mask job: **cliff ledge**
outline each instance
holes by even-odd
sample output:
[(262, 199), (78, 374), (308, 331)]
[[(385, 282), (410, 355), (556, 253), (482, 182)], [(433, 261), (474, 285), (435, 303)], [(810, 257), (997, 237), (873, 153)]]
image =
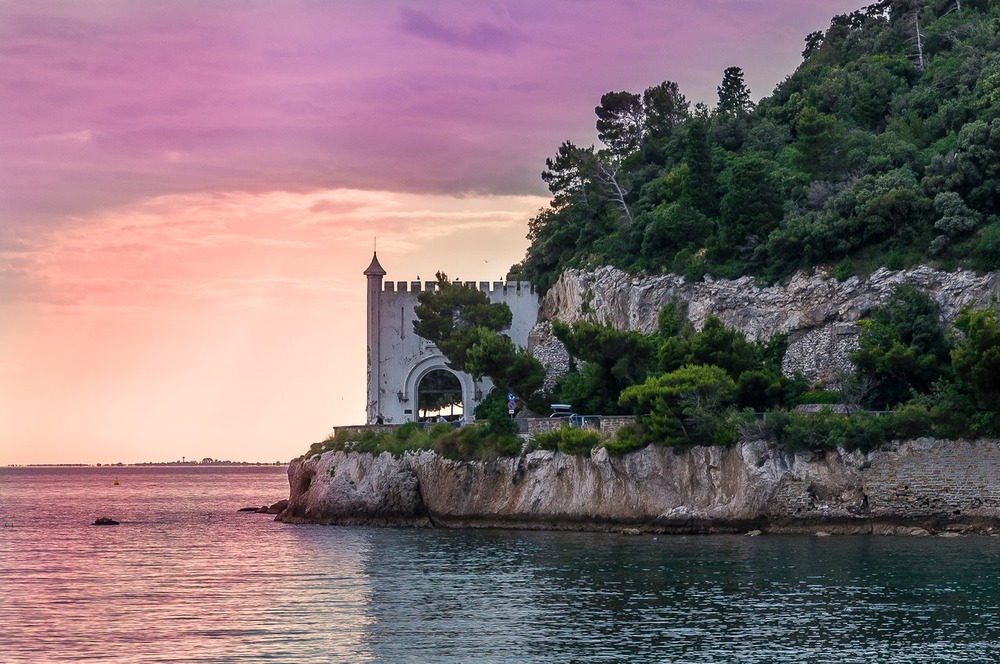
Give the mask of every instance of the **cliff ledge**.
[(332, 452), (293, 462), (289, 468), (290, 504), (276, 519), (290, 523), (601, 530), (694, 533), (763, 531), (911, 534), (940, 531), (1000, 532), (1000, 440), (944, 441), (917, 439), (870, 453), (834, 451), (819, 455), (779, 451), (758, 440), (729, 447), (700, 447), (680, 452), (654, 445), (616, 459), (598, 448), (587, 458), (540, 450), (520, 457), (476, 462), (454, 462), (429, 452), (401, 456)]

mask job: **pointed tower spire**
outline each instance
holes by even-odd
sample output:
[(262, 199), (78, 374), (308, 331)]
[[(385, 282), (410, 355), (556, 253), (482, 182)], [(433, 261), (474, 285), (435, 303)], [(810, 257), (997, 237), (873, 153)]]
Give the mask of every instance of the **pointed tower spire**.
[(381, 393), (379, 387), (382, 360), (381, 345), (381, 301), (382, 281), (386, 273), (377, 259), (377, 253), (373, 251), (373, 258), (368, 268), (364, 271), (367, 281), (367, 373), (368, 380), (367, 393), (367, 423), (372, 424), (381, 420)]
[(377, 258), (377, 252), (373, 252), (373, 257), (370, 264), (363, 274), (370, 277), (376, 276), (379, 277), (385, 276), (386, 273), (380, 264)]

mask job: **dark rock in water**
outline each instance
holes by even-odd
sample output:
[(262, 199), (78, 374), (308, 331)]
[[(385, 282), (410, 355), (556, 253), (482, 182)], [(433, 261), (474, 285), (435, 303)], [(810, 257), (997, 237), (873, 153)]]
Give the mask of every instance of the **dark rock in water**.
[(121, 523), (108, 517), (100, 517), (95, 520), (92, 525), (98, 526), (115, 525), (119, 525)]
[(289, 502), (286, 498), (273, 504), (264, 510), (263, 509), (263, 513), (270, 514), (279, 514), (287, 508)]
[(237, 511), (244, 512), (252, 512), (264, 514), (278, 514), (286, 508), (288, 504), (288, 500), (286, 498), (285, 500), (281, 500), (269, 506), (265, 505), (260, 507), (247, 507), (241, 508)]

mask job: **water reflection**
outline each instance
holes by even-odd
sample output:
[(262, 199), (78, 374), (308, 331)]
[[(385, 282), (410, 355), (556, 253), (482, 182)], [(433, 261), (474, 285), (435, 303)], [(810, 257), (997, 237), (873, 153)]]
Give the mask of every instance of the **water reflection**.
[(543, 533), (388, 531), (376, 534), (368, 571), (373, 583), (371, 648), (380, 661), (467, 662), (470, 652), (487, 661), (759, 661), (995, 661), (1000, 654), (1000, 626), (996, 621), (1000, 587), (993, 576), (998, 558), (996, 539), (930, 540), (859, 537), (855, 538), (627, 537), (595, 534)]
[[(16, 482), (2, 476), (3, 522), (14, 524), (0, 532), (0, 619), (5, 638), (0, 639), (0, 662), (92, 661), (307, 661), (311, 653), (323, 653), (322, 661), (372, 661), (364, 643), (370, 592), (362, 566), (368, 544), (363, 531), (336, 534), (328, 529), (288, 528), (267, 516), (235, 512), (238, 506), (262, 504), (288, 494), (284, 470), (249, 472), (137, 468), (112, 471), (121, 477), (119, 487), (104, 469), (77, 469), (73, 472), (51, 472)], [(117, 516), (122, 526), (100, 528), (88, 525), (97, 514)]]
[[(283, 470), (256, 473), (92, 469), (0, 475), (0, 566), (0, 661), (385, 662), (764, 662), (787, 661), (836, 662), (1000, 661), (1000, 538), (918, 539), (865, 537), (637, 537), (584, 533), (367, 529), (281, 525), (262, 515), (237, 513), (236, 506), (266, 503), (288, 492)], [(103, 514), (121, 519), (122, 526), (99, 529), (88, 524)]]

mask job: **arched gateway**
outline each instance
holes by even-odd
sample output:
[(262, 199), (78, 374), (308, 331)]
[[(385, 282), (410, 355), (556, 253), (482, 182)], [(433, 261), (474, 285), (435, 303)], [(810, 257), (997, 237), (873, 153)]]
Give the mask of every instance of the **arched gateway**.
[[(438, 376), (442, 382), (461, 394), (461, 406), (454, 409), (472, 420), (474, 410), (493, 387), (488, 377), (477, 381), (467, 373), (454, 371), (447, 366), (447, 361), (434, 344), (413, 333), (414, 310), (419, 292), (436, 289), (436, 282), (383, 282), (386, 273), (375, 255), (364, 273), (367, 279), (367, 423), (400, 423), (419, 420), (422, 410), (422, 404), (430, 403), (420, 397), (422, 381)], [(512, 311), (512, 324), (507, 334), (519, 347), (527, 347), (529, 333), (537, 321), (539, 300), (529, 282), (497, 282), (463, 282), (466, 287), (477, 288), (486, 294), (492, 302), (506, 302)], [(445, 388), (423, 384), (425, 395)], [(454, 377), (458, 387), (446, 377), (436, 372), (443, 372)]]

